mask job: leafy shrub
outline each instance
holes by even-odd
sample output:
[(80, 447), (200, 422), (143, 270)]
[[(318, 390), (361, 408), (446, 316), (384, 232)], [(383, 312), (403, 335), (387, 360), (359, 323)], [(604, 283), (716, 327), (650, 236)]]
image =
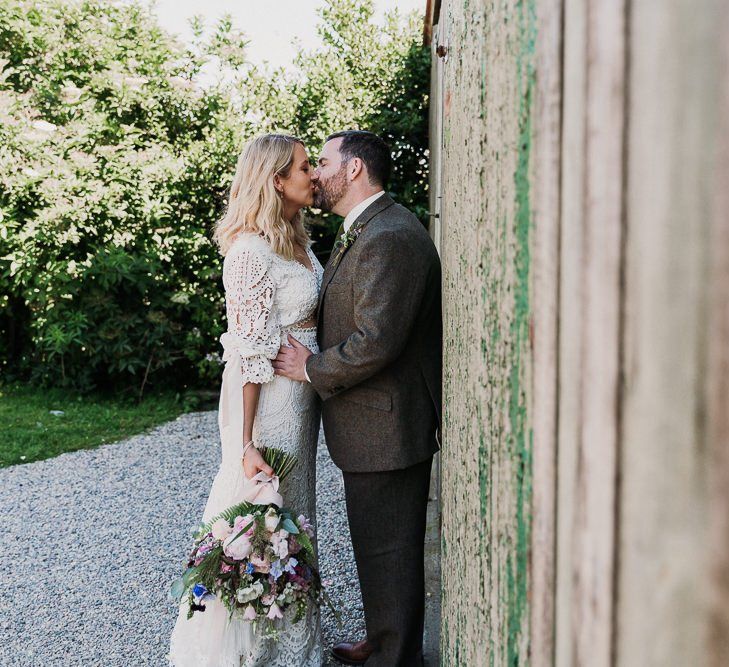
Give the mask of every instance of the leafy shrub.
[[(220, 372), (217, 339), (223, 328), (224, 302), (220, 281), (221, 259), (210, 239), (211, 226), (220, 215), (242, 141), (255, 134), (275, 129), (300, 135), (315, 153), (327, 133), (346, 127), (369, 127), (386, 135), (394, 143), (398, 164), (392, 191), (421, 215), (425, 212), (425, 172), (427, 55), (420, 46), (417, 19), (391, 16), (382, 32), (362, 29), (372, 14), (372, 0), (330, 0), (321, 12), (322, 48), (298, 56), (299, 73), (262, 72), (245, 61), (243, 36), (224, 18), (208, 36), (199, 20), (194, 23), (196, 39), (191, 49), (184, 49), (158, 27), (149, 9), (140, 5), (99, 0), (0, 0), (0, 356), (4, 375), (50, 385), (140, 393), (145, 385), (200, 386), (218, 381)], [(219, 83), (201, 85), (201, 73), (208, 62), (220, 69)], [(325, 222), (318, 235), (325, 239), (335, 224)]]

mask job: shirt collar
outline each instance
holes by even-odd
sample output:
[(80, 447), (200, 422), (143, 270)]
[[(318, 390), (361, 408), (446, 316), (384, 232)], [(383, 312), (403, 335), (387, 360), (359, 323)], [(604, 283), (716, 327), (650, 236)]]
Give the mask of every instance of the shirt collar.
[(349, 230), (355, 221), (366, 208), (381, 196), (385, 194), (384, 190), (382, 190), (362, 201), (350, 210), (350, 211), (346, 216), (343, 224), (345, 232)]

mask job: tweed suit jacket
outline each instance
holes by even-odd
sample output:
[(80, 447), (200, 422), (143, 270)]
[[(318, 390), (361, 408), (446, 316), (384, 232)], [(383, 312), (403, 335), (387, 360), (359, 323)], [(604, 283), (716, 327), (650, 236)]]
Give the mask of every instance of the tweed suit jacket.
[(360, 235), (337, 261), (334, 252), (323, 275), (318, 312), (318, 340), (321, 352), (308, 358), (306, 370), (314, 388), (323, 400), (322, 416), (327, 445), (334, 464), (346, 472), (374, 472), (406, 468), (429, 458), (438, 448), (436, 432), (440, 425), (442, 356), (441, 269), (437, 251), (425, 228), (412, 213), (385, 194), (376, 200), (354, 221), (353, 228), (361, 224)]

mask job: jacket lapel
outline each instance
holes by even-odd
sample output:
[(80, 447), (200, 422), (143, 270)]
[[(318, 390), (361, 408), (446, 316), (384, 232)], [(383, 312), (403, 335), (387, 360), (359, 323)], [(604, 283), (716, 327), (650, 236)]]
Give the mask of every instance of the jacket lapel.
[[(394, 204), (394, 201), (386, 192), (366, 208), (355, 220), (350, 230), (364, 227), (371, 219)], [(319, 295), (318, 311), (320, 311), (326, 289), (331, 281), (342, 262), (346, 253), (356, 241), (348, 247), (344, 249), (338, 260), (336, 258), (340, 251), (333, 252), (328, 261), (322, 278), (322, 283)]]

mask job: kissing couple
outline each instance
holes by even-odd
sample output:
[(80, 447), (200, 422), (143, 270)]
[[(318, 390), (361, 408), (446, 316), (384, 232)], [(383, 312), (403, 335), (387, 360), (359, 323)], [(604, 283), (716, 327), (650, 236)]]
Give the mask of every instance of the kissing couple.
[[(222, 255), (228, 329), (221, 337), (225, 360), (219, 411), (222, 459), (203, 514), (204, 523), (240, 500), (241, 485), (259, 474), (274, 475), (257, 448), (275, 447), (295, 456), (299, 463), (278, 489), (287, 502), (313, 519), (316, 515), (316, 450), (321, 422), (332, 461), (342, 470), (348, 520), (364, 606), (366, 638), (349, 638), (330, 650), (343, 664), (382, 667), (423, 665), (424, 585), (424, 542), (429, 484), (441, 413), (441, 272), (438, 254), (423, 224), (385, 192), (392, 167), (391, 149), (377, 134), (352, 129), (330, 135), (313, 165), (301, 140), (282, 134), (266, 134), (247, 143), (238, 160), (226, 212), (213, 233)], [(188, 618), (184, 601), (172, 634), (169, 661), (176, 667), (318, 667), (324, 662), (318, 608), (310, 604), (302, 622), (285, 624), (275, 641), (262, 638), (245, 619), (229, 618), (225, 606), (214, 600), (205, 612)], [(325, 269), (316, 259), (300, 212), (307, 206), (341, 215), (344, 220)]]

